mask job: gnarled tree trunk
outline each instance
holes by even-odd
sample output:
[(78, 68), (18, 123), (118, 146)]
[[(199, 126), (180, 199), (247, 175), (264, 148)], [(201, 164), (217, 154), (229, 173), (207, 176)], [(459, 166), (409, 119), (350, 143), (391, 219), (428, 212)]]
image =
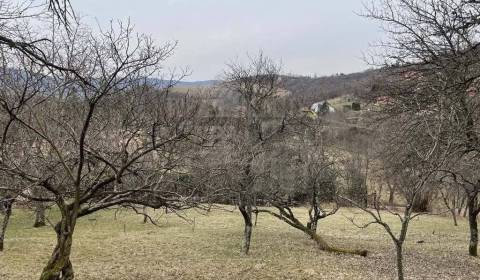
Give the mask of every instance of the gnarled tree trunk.
[(45, 206), (43, 203), (39, 202), (37, 202), (35, 208), (35, 221), (33, 227), (38, 228), (38, 227), (42, 227), (46, 225), (45, 210)]
[(244, 220), (244, 234), (242, 246), (242, 251), (244, 254), (248, 254), (249, 252), (251, 240), (253, 223), (252, 222), (252, 208), (251, 199), (250, 199), (248, 194), (244, 194), (240, 199), (239, 209), (241, 213)]
[(340, 248), (334, 247), (330, 245), (319, 235), (318, 234), (307, 229), (305, 232), (308, 235), (316, 242), (320, 250), (330, 252), (336, 253), (347, 254), (357, 255), (365, 257), (369, 254), (367, 250), (360, 250), (350, 249)]
[(393, 208), (394, 206), (395, 198), (395, 194), (396, 188), (394, 184), (390, 180), (392, 179), (388, 180), (387, 180), (386, 184), (387, 184), (389, 196), (388, 201), (388, 207)]
[(4, 251), (4, 239), (6, 231), (9, 221), (12, 211), (12, 207), (14, 200), (10, 198), (7, 197), (2, 203), (0, 207), (4, 217), (3, 220), (0, 230), (0, 251)]
[(337, 253), (359, 255), (365, 257), (368, 255), (368, 250), (343, 249), (344, 248), (337, 248), (328, 244), (320, 235), (313, 231), (308, 227), (303, 224), (296, 218), (290, 210), (286, 211), (280, 206), (274, 206), (280, 211), (280, 215), (269, 210), (259, 210), (257, 211), (267, 213), (283, 221), (289, 225), (301, 231), (307, 235), (316, 242), (320, 250)]
[(303, 229), (299, 228), (300, 229), (314, 240), (318, 246), (320, 250), (330, 252), (336, 253), (347, 254), (357, 255), (365, 257), (368, 255), (368, 251), (366, 250), (347, 249), (334, 247), (328, 244), (321, 236), (316, 233), (311, 231), (306, 228)]
[(468, 202), (468, 216), (470, 232), (469, 253), (470, 256), (478, 256), (478, 225), (477, 218), (480, 211), (480, 210), (477, 204), (477, 198), (476, 196), (474, 197), (469, 197)]
[(310, 202), (309, 217), (309, 221), (307, 224), (307, 228), (311, 231), (315, 233), (317, 232), (318, 222), (320, 218), (321, 214), (317, 197), (318, 193), (315, 185), (312, 189), (312, 198)]
[(57, 235), (57, 243), (51, 256), (40, 277), (40, 280), (70, 280), (74, 279), (74, 274), (72, 265), (70, 259), (73, 237), (73, 232), (75, 227), (76, 219), (68, 216), (64, 216), (60, 222), (55, 226), (55, 231)]
[(241, 212), (244, 222), (244, 234), (242, 246), (242, 251), (246, 256), (249, 252), (250, 247), (252, 232), (253, 224), (252, 220), (253, 206), (253, 180), (251, 167), (252, 167), (253, 158), (249, 158), (246, 165), (244, 167), (244, 177), (241, 184), (241, 190), (239, 200), (239, 211)]

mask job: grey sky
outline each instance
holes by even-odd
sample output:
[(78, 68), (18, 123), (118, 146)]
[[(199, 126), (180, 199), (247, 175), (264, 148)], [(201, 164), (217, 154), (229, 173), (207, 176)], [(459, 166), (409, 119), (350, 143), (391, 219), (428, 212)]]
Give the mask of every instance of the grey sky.
[(187, 80), (215, 79), (222, 71), (226, 62), (236, 58), (242, 59), (247, 53), (256, 54), (260, 48), (269, 56), (283, 62), (283, 72), (290, 73), (312, 75), (327, 75), (340, 72), (347, 73), (366, 69), (367, 65), (361, 60), (362, 52), (367, 51), (369, 43), (377, 41), (381, 35), (376, 24), (358, 16), (354, 12), (362, 9), (361, 0), (137, 0), (72, 0), (73, 7), (88, 19), (97, 18), (102, 24), (111, 19), (123, 19), (130, 18), (138, 32), (150, 34), (159, 42), (170, 40), (179, 40), (179, 45), (175, 55), (166, 62), (168, 66), (189, 66), (193, 73)]

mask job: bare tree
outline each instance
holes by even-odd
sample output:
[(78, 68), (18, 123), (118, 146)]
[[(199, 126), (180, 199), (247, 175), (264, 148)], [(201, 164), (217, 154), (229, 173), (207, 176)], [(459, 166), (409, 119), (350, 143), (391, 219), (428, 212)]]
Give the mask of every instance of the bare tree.
[(347, 155), (342, 161), (343, 171), (341, 174), (346, 184), (344, 192), (348, 197), (367, 207), (368, 205), (368, 196), (367, 179), (369, 175), (370, 167), (371, 140), (369, 135), (365, 135), (365, 131), (357, 129), (347, 129), (346, 134), (348, 134), (347, 138), (343, 140), (343, 148)]
[[(365, 228), (373, 224), (381, 225), (394, 243), (396, 251), (396, 259), (397, 275), (399, 280), (405, 279), (403, 259), (404, 259), (404, 244), (407, 238), (408, 227), (415, 217), (424, 214), (428, 214), (428, 212), (415, 212), (415, 201), (424, 193), (430, 191), (430, 182), (436, 182), (435, 176), (445, 163), (447, 152), (439, 150), (439, 145), (434, 144), (429, 146), (429, 138), (425, 136), (421, 137), (422, 127), (417, 132), (411, 129), (403, 130), (399, 130), (400, 125), (402, 120), (397, 119), (384, 124), (388, 129), (381, 131), (386, 134), (376, 144), (384, 147), (380, 151), (379, 157), (383, 158), (383, 169), (390, 170), (387, 174), (395, 176), (396, 188), (398, 194), (402, 196), (404, 203), (402, 206), (403, 210), (401, 213), (389, 209), (383, 205), (380, 197), (374, 193), (372, 208), (367, 207), (349, 198), (342, 197), (343, 200), (367, 213), (373, 219), (364, 225), (356, 225), (354, 218), (351, 218), (352, 223), (361, 228)], [(398, 234), (393, 230), (391, 225), (384, 220), (384, 215), (393, 215), (399, 218), (401, 226)], [(385, 214), (383, 210), (387, 211)], [(397, 142), (400, 141), (401, 145)]]
[[(178, 183), (178, 174), (187, 170), (184, 166), (186, 155), (193, 146), (205, 143), (203, 131), (206, 127), (195, 125), (198, 106), (187, 99), (176, 100), (169, 98), (170, 83), (160, 89), (153, 88), (150, 78), (158, 76), (162, 68), (161, 63), (173, 53), (175, 42), (157, 47), (149, 37), (135, 34), (130, 25), (120, 25), (96, 34), (78, 26), (65, 33), (56, 33), (54, 54), (49, 59), (64, 68), (74, 69), (70, 72), (48, 67), (49, 71), (37, 73), (43, 83), (36, 83), (34, 87), (26, 87), (23, 92), (12, 90), (2, 97), (2, 113), (10, 117), (9, 127), (15, 130), (15, 134), (9, 134), (2, 148), (1, 172), (13, 178), (18, 184), (5, 189), (22, 198), (38, 202), (55, 203), (62, 216), (54, 227), (57, 237), (56, 246), (40, 277), (43, 280), (73, 279), (74, 275), (70, 257), (73, 235), (77, 219), (95, 212), (115, 206), (134, 207), (140, 205), (156, 208), (164, 207), (176, 211), (193, 206), (189, 203), (196, 192), (196, 188)], [(21, 109), (9, 100), (21, 100), (24, 104)]]
[[(456, 194), (450, 194), (452, 203), (449, 208), (453, 215), (455, 209), (454, 205), (459, 204), (457, 207), (461, 209), (465, 200), (461, 200), (461, 202), (456, 202), (462, 197), (466, 198), (466, 207), (465, 209), (468, 213), (468, 219), (470, 231), (469, 254), (473, 256), (478, 256), (478, 224), (477, 220), (480, 213), (480, 204), (479, 200), (480, 186), (480, 181), (478, 181), (476, 170), (480, 168), (478, 160), (475, 158), (463, 156), (461, 157), (455, 157), (450, 163), (450, 165), (441, 170), (442, 175), (441, 180), (445, 183), (455, 186), (457, 190)], [(445, 204), (447, 204), (449, 195), (442, 194)], [(463, 195), (458, 194), (458, 189), (463, 190)]]
[(40, 20), (45, 17), (51, 19), (55, 25), (67, 32), (76, 24), (75, 14), (69, 0), (30, 0), (20, 1), (0, 0), (0, 45), (15, 49), (27, 57), (33, 62), (37, 64), (50, 67), (57, 70), (68, 71), (75, 74), (73, 69), (50, 60), (48, 52), (51, 48), (53, 43), (45, 33), (37, 32), (33, 26), (29, 23), (29, 20)]
[[(329, 129), (318, 123), (310, 120), (310, 124), (305, 128), (302, 124), (303, 131), (299, 134), (294, 134), (282, 143), (274, 144), (269, 148), (269, 152), (265, 154), (259, 169), (263, 171), (262, 179), (258, 183), (261, 187), (261, 194), (265, 201), (279, 212), (264, 207), (254, 210), (258, 213), (267, 213), (301, 231), (315, 241), (320, 250), (332, 252), (366, 256), (368, 252), (364, 250), (338, 248), (327, 242), (317, 230), (319, 221), (336, 213), (340, 207), (337, 201), (337, 179), (340, 170), (336, 161), (337, 155), (332, 153), (332, 148), (325, 143), (328, 137)], [(301, 221), (292, 209), (305, 203), (308, 205), (308, 218), (306, 224)], [(330, 210), (324, 206), (328, 204), (333, 205)]]
[[(386, 88), (377, 92), (389, 98), (382, 108), (385, 117), (402, 118), (411, 127), (428, 123), (433, 127), (438, 128), (438, 124), (442, 124), (440, 130), (424, 126), (424, 134), (430, 137), (430, 146), (435, 143), (449, 149), (451, 162), (463, 162), (472, 167), (477, 167), (480, 154), (479, 119), (479, 92), (480, 62), (478, 54), (480, 7), (476, 1), (448, 0), (431, 1), (423, 0), (379, 0), (370, 6), (366, 6), (365, 16), (380, 21), (388, 36), (387, 40), (379, 45), (381, 52), (379, 64), (389, 69)], [(445, 173), (455, 173), (468, 198), (469, 218), (471, 237), (469, 248), (469, 255), (477, 256), (478, 239), (477, 218), (480, 211), (476, 208), (479, 191), (478, 178), (472, 177), (468, 174), (479, 174), (471, 170), (457, 169), (454, 164), (447, 164), (451, 168)], [(469, 183), (461, 182), (462, 177), (467, 179)]]
[(446, 207), (451, 213), (454, 226), (458, 226), (457, 218), (461, 213), (461, 211), (465, 202), (465, 196), (463, 190), (461, 186), (454, 182), (453, 183), (449, 182), (443, 182), (442, 187), (439, 191), (442, 199)]
[(232, 138), (229, 141), (233, 149), (229, 150), (237, 156), (238, 170), (235, 177), (237, 181), (234, 192), (238, 194), (238, 206), (244, 221), (244, 236), (242, 252), (248, 254), (250, 247), (253, 223), (252, 218), (254, 199), (254, 186), (257, 175), (253, 167), (255, 161), (264, 151), (264, 145), (275, 139), (284, 127), (286, 114), (275, 120), (271, 113), (271, 102), (276, 98), (280, 88), (280, 66), (260, 52), (257, 57), (250, 57), (247, 66), (240, 63), (231, 63), (227, 65), (227, 69), (224, 74), (224, 87), (238, 97), (240, 113), (238, 121), (233, 127), (238, 133), (231, 134)]
[[(0, 142), (1, 160), (4, 160), (6, 155), (2, 152), (15, 142), (20, 140), (18, 136), (19, 132), (15, 125), (16, 119), (16, 115), (21, 113), (40, 89), (44, 80), (42, 72), (44, 68), (36, 65), (19, 53), (14, 49), (6, 48), (0, 45), (0, 73), (1, 71), (0, 80), (0, 127), (1, 131), (0, 138)], [(2, 174), (2, 183), (0, 187), (0, 192), (5, 193), (4, 202), (5, 216), (2, 233), (2, 249), (3, 247), (4, 236), (12, 209), (12, 203), (18, 197), (10, 189), (17, 183), (10, 174)], [(22, 157), (22, 150), (17, 150), (16, 158)]]

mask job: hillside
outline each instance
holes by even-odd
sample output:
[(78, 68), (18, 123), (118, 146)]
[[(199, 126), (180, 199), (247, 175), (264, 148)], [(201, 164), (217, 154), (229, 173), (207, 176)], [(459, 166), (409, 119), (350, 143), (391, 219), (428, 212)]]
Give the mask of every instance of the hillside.
[(316, 78), (307, 77), (301, 76), (297, 77), (293, 76), (283, 76), (285, 88), (295, 95), (303, 98), (311, 102), (329, 99), (341, 96), (362, 96), (370, 90), (372, 84), (372, 80), (378, 75), (379, 71), (375, 70), (369, 70), (350, 74), (341, 74)]
[[(348, 74), (340, 74), (329, 76), (325, 76), (316, 78), (305, 76), (283, 75), (282, 80), (284, 89), (288, 91), (298, 98), (305, 99), (307, 103), (321, 100), (325, 100), (343, 96), (361, 97), (367, 93), (371, 88), (373, 79), (379, 74), (379, 70), (366, 70), (366, 71)], [(183, 91), (190, 88), (191, 89), (202, 87), (212, 87), (221, 82), (217, 80), (206, 80), (204, 81), (181, 81), (175, 86)]]

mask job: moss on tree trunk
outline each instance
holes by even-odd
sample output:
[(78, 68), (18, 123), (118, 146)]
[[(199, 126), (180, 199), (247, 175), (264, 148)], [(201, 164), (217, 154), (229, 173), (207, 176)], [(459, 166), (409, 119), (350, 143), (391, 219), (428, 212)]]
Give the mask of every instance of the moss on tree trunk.
[(317, 233), (311, 232), (309, 233), (308, 233), (317, 244), (321, 250), (329, 252), (345, 254), (350, 254), (357, 255), (365, 257), (368, 255), (368, 251), (366, 250), (347, 249), (343, 248), (337, 248), (330, 245), (319, 235)]
[(75, 225), (75, 220), (67, 217), (62, 217), (62, 220), (56, 225), (55, 229), (57, 236), (57, 243), (53, 252), (47, 264), (44, 268), (42, 273), (39, 280), (70, 280), (74, 279), (74, 274), (72, 265), (70, 259), (73, 237), (73, 232)]
[(283, 221), (293, 227), (301, 231), (312, 238), (317, 244), (319, 249), (324, 251), (336, 253), (348, 254), (357, 255), (365, 257), (368, 255), (368, 251), (366, 250), (348, 249), (335, 247), (329, 244), (315, 231), (314, 231), (307, 226), (303, 225), (298, 219), (294, 217), (293, 213), (290, 211), (286, 211), (281, 207), (275, 206), (281, 212), (278, 214), (268, 210), (261, 211), (269, 214)]

